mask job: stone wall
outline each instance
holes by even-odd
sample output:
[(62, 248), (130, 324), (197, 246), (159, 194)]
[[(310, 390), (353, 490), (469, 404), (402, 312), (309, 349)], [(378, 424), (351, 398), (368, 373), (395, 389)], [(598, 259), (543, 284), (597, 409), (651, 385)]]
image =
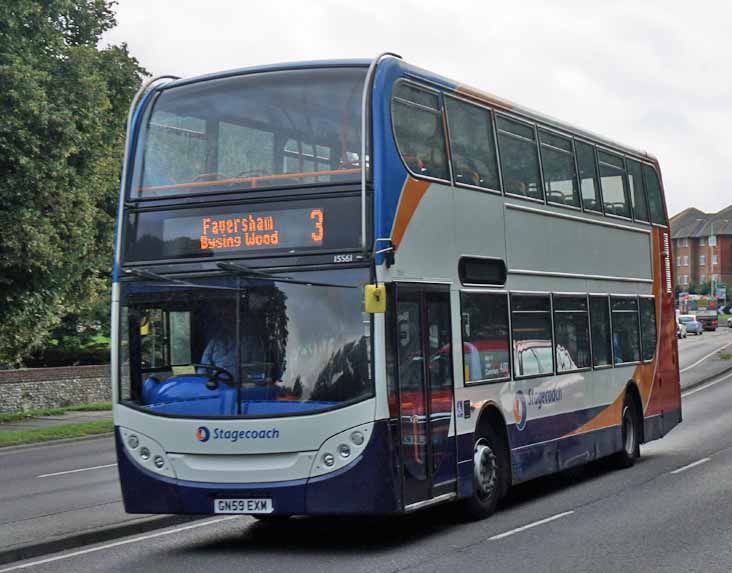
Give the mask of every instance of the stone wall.
[(109, 365), (87, 366), (52, 368), (41, 368), (0, 371), (0, 413), (22, 412), (32, 410), (75, 405), (104, 401), (108, 401), (112, 399)]

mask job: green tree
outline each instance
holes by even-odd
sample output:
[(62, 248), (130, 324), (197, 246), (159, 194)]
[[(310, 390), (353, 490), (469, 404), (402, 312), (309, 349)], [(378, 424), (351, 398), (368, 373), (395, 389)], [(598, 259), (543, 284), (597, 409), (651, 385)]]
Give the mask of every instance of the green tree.
[(106, 302), (112, 256), (114, 226), (127, 107), (145, 72), (124, 45), (98, 49), (101, 34), (115, 26), (112, 0), (6, 0), (0, 13), (0, 217), (0, 362), (16, 364), (44, 344), (50, 333), (68, 315), (94, 314)]

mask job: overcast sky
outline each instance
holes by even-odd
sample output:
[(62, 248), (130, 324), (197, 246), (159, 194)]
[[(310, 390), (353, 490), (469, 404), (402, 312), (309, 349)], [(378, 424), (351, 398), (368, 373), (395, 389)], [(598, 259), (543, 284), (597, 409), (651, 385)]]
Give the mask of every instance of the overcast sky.
[(732, 203), (732, 145), (728, 144), (732, 128), (732, 4), (727, 2), (635, 1), (602, 2), (570, 1), (472, 2), (453, 0), (435, 2), (430, 0), (341, 2), (333, 0), (205, 0), (120, 0), (117, 9), (118, 27), (105, 36), (104, 43), (128, 43), (131, 52), (151, 73), (189, 76), (225, 69), (292, 60), (372, 57), (382, 51), (395, 51), (410, 62), (639, 149), (646, 149), (660, 159), (670, 215), (690, 206), (713, 212)]

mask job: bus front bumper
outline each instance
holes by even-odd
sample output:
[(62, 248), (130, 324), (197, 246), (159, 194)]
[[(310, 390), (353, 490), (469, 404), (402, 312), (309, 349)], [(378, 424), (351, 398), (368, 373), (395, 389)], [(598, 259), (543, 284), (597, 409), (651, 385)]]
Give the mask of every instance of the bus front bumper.
[(402, 507), (399, 482), (395, 473), (398, 463), (393, 457), (393, 431), (386, 420), (374, 422), (372, 439), (361, 456), (344, 468), (322, 476), (288, 481), (261, 483), (211, 483), (187, 481), (158, 475), (141, 466), (131, 458), (123, 444), (119, 427), (115, 431), (118, 465), (124, 505), (127, 513), (160, 514), (215, 514), (214, 503), (216, 499), (271, 499), (274, 515), (361, 515), (387, 514), (400, 512)]

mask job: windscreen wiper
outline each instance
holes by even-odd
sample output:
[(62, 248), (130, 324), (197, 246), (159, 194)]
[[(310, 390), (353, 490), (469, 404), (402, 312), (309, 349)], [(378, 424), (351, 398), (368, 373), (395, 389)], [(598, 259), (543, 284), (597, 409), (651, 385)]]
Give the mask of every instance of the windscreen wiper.
[(146, 280), (170, 283), (170, 286), (176, 286), (190, 288), (220, 290), (228, 290), (235, 291), (239, 289), (231, 287), (198, 284), (179, 279), (168, 277), (149, 271), (138, 269), (124, 269), (123, 273), (128, 276), (134, 276)]
[(358, 286), (305, 281), (297, 280), (290, 277), (266, 273), (252, 269), (241, 264), (226, 262), (220, 262), (216, 265), (222, 269), (237, 274), (246, 278), (263, 279), (278, 282), (308, 286), (343, 288), (356, 289)]

